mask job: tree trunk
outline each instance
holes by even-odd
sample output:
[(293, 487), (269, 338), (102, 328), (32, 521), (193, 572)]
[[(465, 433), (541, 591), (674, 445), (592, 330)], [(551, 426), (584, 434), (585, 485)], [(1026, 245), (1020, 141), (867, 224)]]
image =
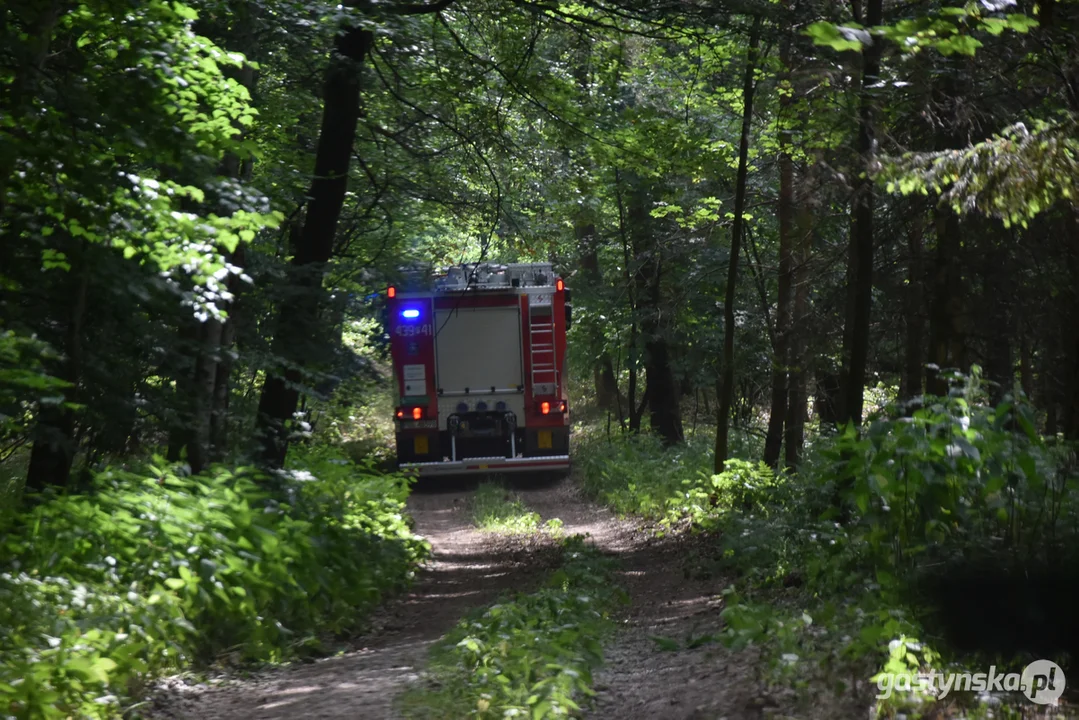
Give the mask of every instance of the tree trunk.
[(791, 155), (791, 124), (792, 88), (790, 66), (790, 39), (787, 38), (781, 50), (781, 63), (784, 67), (786, 79), (779, 103), (779, 115), (782, 126), (779, 135), (779, 188), (777, 208), (779, 243), (779, 258), (777, 304), (773, 350), (772, 384), (770, 413), (764, 451), (764, 461), (774, 469), (778, 469), (783, 438), (784, 424), (788, 414), (790, 353), (791, 307), (791, 294), (793, 259), (792, 254), (792, 229), (794, 205), (793, 174), (793, 159)]
[(288, 447), (288, 424), (297, 410), (305, 349), (317, 339), (312, 334), (318, 322), (325, 265), (331, 258), (338, 221), (345, 199), (349, 169), (360, 111), (361, 74), (364, 60), (373, 42), (372, 31), (353, 27), (342, 32), (335, 41), (335, 52), (326, 71), (322, 122), (316, 154), (314, 175), (299, 244), (294, 250), (291, 276), (300, 293), (280, 304), (273, 347), (275, 355), (285, 360), (282, 367), (268, 375), (261, 394), (258, 411), (258, 427), (262, 460), (271, 467), (282, 467)]
[(217, 381), (219, 355), (221, 351), (223, 322), (212, 318), (202, 323), (199, 329), (200, 349), (196, 362), (192, 387), (193, 391), (192, 424), (187, 446), (188, 454), (187, 459), (193, 473), (200, 473), (211, 460), (212, 422), (214, 399)]
[(1015, 331), (1020, 343), (1019, 354), (1021, 388), (1027, 402), (1032, 402), (1034, 397), (1034, 376), (1032, 350), (1029, 336), (1026, 325), (1022, 318), (1021, 313), (1017, 313), (1017, 318)]
[(723, 472), (728, 454), (730, 416), (733, 401), (735, 348), (734, 343), (735, 323), (734, 314), (735, 294), (738, 275), (738, 263), (743, 232), (753, 100), (755, 88), (754, 77), (758, 53), (761, 19), (758, 15), (754, 20), (750, 34), (743, 80), (743, 109), (735, 194), (735, 203), (724, 305), (724, 344), (718, 404), (717, 430), (715, 444), (714, 468), (716, 473)]
[(785, 461), (788, 468), (795, 469), (799, 466), (804, 443), (804, 430), (808, 397), (806, 344), (807, 332), (805, 327), (809, 314), (809, 304), (808, 265), (812, 247), (813, 225), (813, 213), (810, 196), (812, 183), (803, 175), (802, 191), (798, 198), (798, 220), (795, 230), (796, 247), (792, 273), (793, 297), (791, 332), (788, 348), (789, 383), (787, 416), (784, 441)]
[(1004, 230), (997, 225), (983, 222), (979, 226), (981, 241), (986, 247), (982, 255), (985, 262), (982, 274), (983, 305), (986, 312), (985, 320), (988, 339), (985, 363), (985, 376), (990, 382), (990, 398), (995, 405), (1001, 403), (1014, 387), (1014, 365), (1011, 338), (1013, 325), (1009, 304), (1012, 294), (1012, 277), (1014, 270), (1009, 264), (1007, 251), (1001, 246), (1004, 238), (999, 236)]
[[(1046, 413), (1044, 432), (1047, 437), (1055, 437), (1059, 430), (1058, 417), (1058, 405), (1059, 389), (1055, 374), (1058, 351), (1060, 341), (1055, 332), (1050, 332), (1044, 337), (1045, 343), (1038, 354), (1038, 382), (1039, 400), (1038, 404)], [(1058, 323), (1052, 324), (1059, 327)]]
[(87, 248), (84, 243), (80, 267), (74, 280), (74, 292), (66, 329), (66, 355), (56, 376), (70, 384), (64, 393), (63, 403), (41, 407), (38, 415), (25, 486), (27, 492), (40, 492), (50, 487), (64, 487), (68, 485), (72, 466), (77, 447), (75, 411), (65, 404), (77, 402), (83, 369), (83, 338), (90, 273)]
[[(874, 238), (874, 186), (871, 174), (875, 156), (874, 103), (873, 94), (879, 73), (882, 42), (877, 41), (863, 48), (859, 118), (856, 147), (860, 160), (853, 200), (849, 263), (849, 292), (847, 324), (843, 354), (844, 363), (841, 417), (843, 421), (861, 425), (867, 365), (872, 301)], [(882, 0), (867, 0), (864, 24), (870, 27), (882, 25)]]
[(925, 226), (924, 210), (919, 209), (908, 234), (908, 283), (905, 301), (906, 309), (904, 355), (904, 368), (901, 380), (899, 396), (900, 400), (908, 401), (921, 395), (923, 391), (923, 376), (924, 360), (923, 339), (924, 333), (923, 284), (924, 280), (923, 249)]
[[(39, 84), (46, 75), (43, 71), (48, 57), (54, 30), (65, 8), (61, 0), (31, 0), (23, 3), (12, 3), (10, 8), (5, 8), (0, 18), (9, 13), (17, 20), (26, 33), (20, 40), (22, 47), (12, 54), (24, 60), (21, 64), (6, 67), (12, 74), (0, 88), (0, 107), (4, 107), (5, 113), (16, 120), (12, 127), (17, 127), (19, 117), (26, 111), (36, 112), (31, 105), (32, 99), (39, 94)], [(0, 217), (5, 213), (7, 198), (7, 184), (16, 167), (16, 154), (0, 151)]]
[(1062, 334), (1065, 342), (1066, 365), (1063, 432), (1066, 440), (1079, 440), (1079, 333), (1074, 330), (1079, 327), (1079, 207), (1072, 206), (1065, 214), (1066, 218), (1067, 263), (1072, 280), (1070, 291), (1070, 321), (1071, 333)]
[[(643, 401), (638, 410), (637, 399), (638, 369), (637, 346), (638, 336), (637, 312), (638, 308), (634, 276), (631, 270), (632, 263), (629, 232), (627, 225), (625, 204), (623, 198), (621, 173), (615, 169), (615, 184), (619, 223), (619, 233), (623, 254), (623, 277), (631, 318), (630, 334), (627, 351), (628, 389), (627, 408), (630, 433), (639, 433), (643, 410)], [(619, 416), (623, 416), (620, 398), (619, 400)]]
[(961, 266), (960, 262), (961, 232), (959, 217), (949, 209), (937, 208), (937, 241), (933, 287), (934, 291), (930, 313), (930, 331), (929, 366), (926, 383), (927, 393), (941, 397), (948, 394), (948, 381), (940, 372), (950, 368), (966, 370), (966, 353), (962, 325)]
[(209, 458), (211, 462), (220, 462), (225, 459), (228, 449), (228, 418), (231, 389), (231, 376), (234, 363), (234, 349), (236, 330), (234, 318), (230, 315), (222, 327), (219, 349), (219, 355), (215, 370), (214, 384), (209, 429)]
[[(235, 307), (228, 307), (229, 316), (223, 320), (208, 319), (199, 327), (193, 378), (190, 383), (190, 428), (181, 435), (192, 472), (199, 473), (211, 462), (223, 460), (226, 451), (225, 428), (227, 424), (227, 405), (232, 364), (231, 347), (236, 332), (231, 315)], [(235, 23), (226, 33), (225, 43), (228, 48), (243, 53), (250, 61), (257, 50), (257, 5), (237, 5)], [(230, 152), (222, 160), (219, 171), (223, 176), (250, 181), (253, 164)], [(257, 73), (253, 64), (248, 62), (238, 69), (229, 69), (227, 73), (255, 96)], [(229, 264), (243, 267), (245, 255), (243, 245), (238, 245), (232, 253), (218, 247)], [(227, 280), (227, 289), (235, 296), (239, 289), (237, 278), (230, 273)], [(242, 138), (245, 129), (238, 124), (236, 128)], [(214, 31), (207, 27), (207, 34)]]
[[(651, 430), (659, 434), (667, 447), (683, 442), (684, 436), (681, 413), (680, 389), (674, 379), (669, 356), (669, 349), (660, 318), (656, 317), (649, 330), (646, 345), (646, 370)], [(653, 309), (658, 314), (662, 303), (661, 292), (662, 264), (658, 262), (652, 282), (651, 295)]]

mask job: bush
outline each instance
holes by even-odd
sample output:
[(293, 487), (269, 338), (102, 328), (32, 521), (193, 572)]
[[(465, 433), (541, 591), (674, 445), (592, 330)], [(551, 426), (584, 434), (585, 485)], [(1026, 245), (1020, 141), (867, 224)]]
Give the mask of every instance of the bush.
[[(1079, 623), (1070, 622), (1066, 604), (1079, 586), (1079, 504), (1075, 496), (1075, 460), (1071, 450), (1037, 436), (1030, 407), (1008, 401), (993, 408), (983, 403), (976, 370), (944, 398), (923, 398), (919, 409), (884, 406), (860, 432), (850, 429), (815, 440), (798, 474), (774, 477), (767, 469), (744, 461), (732, 461), (722, 476), (710, 475), (711, 457), (692, 446), (664, 450), (647, 438), (591, 446), (583, 461), (585, 486), (615, 509), (713, 531), (714, 543), (704, 545), (691, 570), (736, 578), (739, 591), (726, 590), (724, 642), (767, 645), (773, 680), (789, 687), (831, 687), (837, 677), (869, 677), (885, 663), (895, 671), (898, 646), (907, 671), (927, 671), (945, 661), (936, 651), (946, 648), (952, 661), (964, 660), (963, 651), (991, 652), (1002, 665), (1024, 651), (1051, 658), (1061, 652), (1079, 653)], [(893, 698), (882, 710), (893, 712), (909, 699)], [(939, 630), (940, 637), (926, 637), (926, 628)], [(1000, 617), (1016, 618), (1001, 629)], [(932, 647), (913, 638), (933, 640)]]
[(20, 516), (0, 539), (0, 564), (12, 570), (0, 577), (0, 710), (15, 717), (103, 717), (115, 714), (117, 698), (132, 696), (158, 673), (229, 652), (245, 659), (276, 660), (316, 643), (316, 633), (353, 630), (385, 594), (404, 587), (426, 546), (409, 532), (402, 510), (408, 487), (403, 477), (368, 475), (326, 451), (309, 451), (296, 459), (280, 481), (289, 502), (276, 501), (263, 488), (268, 484), (252, 470), (216, 467), (194, 477), (161, 463), (136, 470), (110, 470), (97, 475), (91, 494), (51, 497)]
[(714, 474), (712, 448), (702, 435), (693, 437), (684, 445), (664, 449), (659, 439), (649, 435), (618, 438), (610, 442), (592, 437), (585, 449), (578, 449), (584, 489), (618, 512), (641, 515), (668, 525), (686, 522), (698, 527), (712, 527), (732, 510), (766, 510), (770, 505), (770, 495), (781, 482), (766, 464), (730, 459), (723, 474)]
[(995, 408), (976, 405), (963, 396), (936, 399), (909, 417), (879, 419), (858, 435), (851, 429), (840, 435), (824, 456), (835, 464), (832, 476), (838, 479), (847, 506), (879, 566), (898, 573), (912, 568), (918, 559), (991, 554), (1042, 560), (1067, 550), (1066, 536), (1077, 516), (1075, 498), (1067, 495), (1067, 474), (1059, 458), (1034, 431), (1032, 409), (1006, 401)]

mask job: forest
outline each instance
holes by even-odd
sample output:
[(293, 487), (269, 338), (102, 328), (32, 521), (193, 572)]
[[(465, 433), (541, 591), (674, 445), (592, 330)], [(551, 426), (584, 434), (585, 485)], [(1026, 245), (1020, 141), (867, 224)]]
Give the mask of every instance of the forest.
[[(1079, 714), (1064, 676), (1079, 670), (1079, 188), (1079, 0), (174, 0), (2, 0), (0, 33), (0, 718), (401, 717), (419, 718), (1044, 717)], [(408, 268), (487, 262), (551, 262), (574, 294), (568, 353), (574, 470), (539, 488), (500, 477), (442, 487), (397, 471), (385, 295)], [(982, 693), (918, 687), (926, 673), (984, 673), (992, 666), (1015, 677)], [(310, 684), (326, 689), (325, 708), (302, 705)], [(402, 651), (395, 631), (431, 645)], [(476, 572), (485, 563), (509, 573), (500, 581)]]

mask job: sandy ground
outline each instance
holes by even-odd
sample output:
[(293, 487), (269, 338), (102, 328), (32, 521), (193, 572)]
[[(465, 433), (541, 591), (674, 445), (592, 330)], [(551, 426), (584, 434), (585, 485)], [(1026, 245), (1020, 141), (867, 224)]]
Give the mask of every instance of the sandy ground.
[[(283, 720), (287, 718), (397, 718), (393, 700), (421, 671), (428, 648), (471, 609), (490, 604), (505, 590), (530, 590), (547, 575), (557, 557), (550, 539), (508, 538), (481, 532), (471, 525), (467, 504), (476, 482), (419, 487), (409, 503), (418, 531), (432, 542), (433, 556), (409, 594), (391, 601), (376, 619), (370, 634), (354, 639), (342, 654), (315, 662), (281, 667), (243, 678), (225, 677), (192, 686), (177, 678), (167, 681), (153, 702), (151, 717), (174, 720)], [(675, 538), (660, 539), (636, 522), (618, 518), (582, 498), (569, 478), (540, 483), (514, 480), (510, 488), (545, 519), (561, 518), (565, 534), (586, 534), (596, 546), (621, 558), (620, 584), (627, 590), (631, 601), (619, 616), (620, 628), (606, 648), (607, 665), (596, 673), (597, 696), (585, 717), (614, 720), (700, 720), (799, 716), (790, 710), (790, 699), (764, 697), (753, 675), (759, 664), (753, 650), (735, 654), (714, 643), (688, 650), (688, 640), (719, 631), (723, 579), (699, 580), (685, 576), (686, 541)], [(656, 636), (679, 643), (676, 650), (661, 648)], [(815, 717), (852, 717), (833, 708)]]

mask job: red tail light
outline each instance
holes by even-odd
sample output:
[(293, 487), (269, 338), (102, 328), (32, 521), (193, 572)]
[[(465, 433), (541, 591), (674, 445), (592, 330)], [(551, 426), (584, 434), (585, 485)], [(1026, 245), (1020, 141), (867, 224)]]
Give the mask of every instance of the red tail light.
[(561, 293), (564, 289), (565, 285), (564, 286), (564, 281), (560, 278), (556, 280), (556, 290)]
[(420, 420), (424, 418), (426, 413), (424, 407), (420, 406), (415, 406), (413, 407), (400, 407), (395, 410), (395, 418), (402, 420), (407, 419)]
[(538, 412), (543, 415), (558, 414), (562, 414), (566, 413), (568, 408), (567, 401), (562, 400), (560, 401), (546, 401), (538, 402), (535, 407)]
[(389, 286), (387, 290), (387, 297), (390, 299), (394, 299), (396, 296), (396, 288), (393, 286)]

